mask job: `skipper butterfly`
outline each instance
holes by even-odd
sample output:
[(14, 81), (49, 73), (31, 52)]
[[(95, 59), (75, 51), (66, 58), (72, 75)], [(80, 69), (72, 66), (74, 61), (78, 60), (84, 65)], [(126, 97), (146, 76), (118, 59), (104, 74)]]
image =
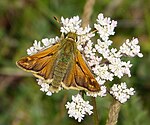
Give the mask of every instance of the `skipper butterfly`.
[(91, 92), (96, 92), (100, 91), (100, 86), (94, 77), (90, 69), (85, 62), (80, 52), (77, 48), (77, 43), (76, 45), (77, 38), (77, 34), (75, 33), (70, 32), (65, 36), (62, 35), (60, 40), (55, 44), (52, 46), (33, 55), (21, 58), (20, 60), (16, 62), (17, 66), (18, 66), (22, 69), (28, 72), (32, 72), (35, 77), (45, 80), (47, 83), (51, 85), (51, 90), (55, 92), (57, 92), (60, 86), (64, 87), (62, 88), (68, 89), (83, 90)]

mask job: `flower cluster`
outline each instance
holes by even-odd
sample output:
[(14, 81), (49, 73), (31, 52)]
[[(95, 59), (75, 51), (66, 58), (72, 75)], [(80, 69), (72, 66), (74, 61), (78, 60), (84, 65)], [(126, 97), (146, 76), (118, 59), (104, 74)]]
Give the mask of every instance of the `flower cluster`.
[(112, 94), (115, 98), (115, 100), (116, 98), (119, 102), (124, 103), (130, 98), (130, 96), (134, 95), (135, 91), (134, 92), (134, 88), (129, 88), (128, 90), (126, 83), (124, 83), (126, 82), (122, 83), (119, 85), (115, 84), (111, 87), (110, 94)]
[(124, 42), (122, 46), (120, 46), (120, 53), (125, 54), (128, 56), (133, 57), (137, 55), (139, 57), (143, 57), (143, 55), (144, 54), (140, 53), (140, 46), (138, 44), (139, 42), (137, 38), (134, 39), (130, 41), (128, 38), (125, 43)]
[(67, 102), (67, 104), (65, 105), (68, 110), (69, 117), (73, 117), (79, 121), (77, 122), (81, 122), (82, 119), (83, 121), (83, 119), (86, 114), (90, 115), (94, 112), (91, 111), (93, 108), (94, 107), (89, 104), (89, 101), (84, 101), (80, 94), (75, 95), (77, 96), (72, 96), (72, 102)]
[[(109, 38), (110, 36), (115, 34), (114, 30), (117, 25), (117, 21), (112, 20), (109, 18), (103, 16), (103, 14), (99, 14), (98, 16), (97, 23), (93, 24), (98, 33), (100, 38), (99, 39), (98, 38), (96, 43), (91, 40), (92, 37), (95, 36), (94, 32), (91, 33), (94, 34), (89, 37), (87, 37), (88, 35), (86, 34), (90, 34), (91, 30), (89, 26), (88, 26), (87, 30), (88, 28), (87, 33), (83, 32), (83, 28), (81, 26), (81, 21), (79, 21), (79, 17), (77, 21), (75, 20), (73, 21), (74, 17), (69, 20), (68, 17), (65, 21), (65, 19), (62, 20), (63, 28), (66, 32), (65, 32), (61, 30), (62, 33), (74, 32), (78, 34), (79, 36), (80, 38), (77, 42), (77, 46), (79, 50), (83, 52), (88, 64), (91, 68), (96, 77), (96, 79), (99, 83), (101, 85), (101, 91), (96, 93), (94, 92), (87, 92), (86, 94), (89, 96), (97, 97), (98, 96), (102, 96), (100, 97), (106, 96), (106, 88), (104, 85), (106, 81), (111, 81), (116, 77), (120, 78), (124, 76), (126, 73), (131, 78), (130, 69), (132, 65), (129, 60), (126, 62), (122, 60), (122, 57), (130, 56), (131, 57), (137, 56), (141, 57), (144, 56), (140, 52), (140, 47), (138, 44), (138, 39), (134, 38), (130, 41), (131, 40), (126, 40), (126, 42), (121, 46), (120, 47), (120, 51), (115, 48), (109, 47), (112, 45), (113, 41)], [(125, 82), (120, 84), (122, 85), (118, 86), (118, 90), (115, 91), (114, 87), (115, 85), (112, 87), (110, 92), (116, 99), (122, 103), (126, 102), (130, 97), (132, 94), (133, 96), (135, 92), (133, 88), (127, 89)], [(82, 36), (89, 38), (90, 39), (82, 39), (81, 35)], [(74, 29), (72, 28), (73, 24), (76, 24)], [(67, 22), (67, 25), (65, 25), (65, 22)]]
[(49, 86), (50, 88), (49, 84), (48, 84), (41, 79), (37, 79), (38, 85), (42, 86), (41, 87), (41, 89), (39, 89), (43, 92), (46, 92), (46, 95), (51, 96), (52, 94), (51, 90), (50, 92), (49, 90)]
[(88, 26), (83, 28), (81, 25), (81, 21), (79, 17), (80, 16), (73, 16), (75, 17), (68, 19), (70, 18), (63, 19), (65, 18), (61, 17), (61, 22), (62, 26), (60, 30), (60, 32), (67, 34), (67, 33), (72, 32), (76, 33), (78, 35), (77, 48), (81, 51), (83, 50), (83, 46), (81, 45), (83, 45), (93, 37), (95, 36), (94, 32), (91, 32), (91, 29), (89, 25)]
[[(138, 44), (139, 42), (137, 38), (133, 38), (132, 40), (127, 39), (120, 47), (119, 50), (117, 48), (113, 48), (112, 46), (113, 42), (110, 38), (110, 36), (115, 34), (115, 28), (117, 25), (117, 21), (112, 20), (108, 17), (104, 17), (104, 15), (99, 13), (97, 21), (94, 25), (95, 30), (91, 32), (91, 28), (88, 24), (88, 26), (83, 28), (81, 25), (82, 20), (77, 16), (70, 18), (65, 18), (61, 17), (61, 21), (60, 22), (62, 25), (60, 29), (60, 33), (66, 34), (70, 32), (75, 32), (78, 36), (78, 38), (76, 42), (78, 50), (82, 52), (87, 62), (87, 63), (93, 72), (94, 76), (95, 74), (95, 79), (97, 80), (101, 87), (101, 91), (97, 92), (86, 92), (86, 95), (95, 97), (99, 96), (101, 97), (106, 96), (107, 92), (107, 87), (106, 89), (105, 83), (108, 81), (112, 81), (115, 77), (122, 78), (125, 74), (129, 77), (131, 77), (130, 69), (132, 65), (130, 61), (124, 61), (123, 59), (126, 57), (133, 57), (137, 56), (139, 57), (143, 57), (142, 53), (140, 51), (140, 47)], [(79, 94), (75, 96), (72, 96), (72, 102), (67, 102), (66, 107), (68, 110), (69, 117), (73, 117), (79, 121), (77, 122), (81, 122), (81, 121), (86, 114), (92, 114), (92, 110), (93, 108), (89, 103), (88, 101), (84, 101), (82, 97)], [(135, 92), (133, 88), (128, 89), (126, 83), (122, 83), (119, 85), (114, 84), (110, 90), (110, 94), (114, 96), (114, 98), (121, 102), (122, 103), (126, 102)], [(58, 41), (59, 41), (60, 38), (56, 37), (51, 39), (45, 38), (38, 42), (35, 40), (33, 44), (33, 46), (26, 50), (28, 55), (32, 55), (51, 46)], [(41, 87), (40, 91), (46, 92), (46, 95), (52, 95), (53, 91), (51, 89), (51, 85), (47, 82), (41, 79), (38, 79), (38, 83)], [(90, 39), (96, 35), (96, 32), (99, 36), (99, 38), (94, 42)], [(58, 89), (61, 90), (62, 88)]]
[(97, 29), (99, 34), (103, 41), (107, 41), (108, 40), (110, 35), (114, 35), (115, 34), (114, 29), (117, 25), (117, 21), (112, 20), (111, 22), (111, 19), (108, 17), (104, 17), (102, 13), (98, 15), (97, 24), (94, 24), (94, 27)]
[(64, 17), (61, 17), (61, 22), (63, 26), (63, 27), (60, 28), (60, 32), (67, 34), (69, 32), (77, 32), (78, 30), (79, 28), (80, 30), (81, 21), (79, 17), (80, 16), (74, 16), (74, 17), (69, 19), (69, 18), (64, 19)]
[(37, 40), (34, 41), (33, 46), (32, 46), (28, 49), (27, 50), (27, 54), (30, 55), (36, 54), (38, 52), (50, 47), (55, 43), (59, 41), (59, 37), (56, 36), (55, 38), (49, 38), (51, 39), (45, 38), (38, 42)]

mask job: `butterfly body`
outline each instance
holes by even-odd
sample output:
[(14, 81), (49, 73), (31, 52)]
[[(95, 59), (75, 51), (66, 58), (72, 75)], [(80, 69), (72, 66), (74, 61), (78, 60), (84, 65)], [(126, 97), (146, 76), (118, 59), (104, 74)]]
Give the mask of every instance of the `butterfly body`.
[(89, 68), (86, 63), (77, 47), (76, 40), (77, 42), (77, 34), (69, 32), (65, 37), (61, 37), (60, 41), (59, 41), (54, 45), (48, 48), (33, 55), (21, 58), (18, 62), (17, 60), (17, 65), (22, 69), (26, 71), (31, 72), (38, 78), (42, 79), (49, 84), (50, 84), (50, 91), (57, 92), (58, 92), (60, 87), (67, 89), (83, 90), (87, 91), (96, 92), (100, 91), (100, 86), (96, 80), (95, 80), (94, 76)]
[(75, 41), (76, 39), (76, 35), (73, 37), (71, 37), (68, 33), (68, 37), (64, 39), (61, 41), (60, 42), (61, 47), (60, 45), (59, 55), (56, 61), (56, 65), (54, 69), (53, 78), (53, 79), (52, 83), (51, 83), (53, 87), (58, 88), (61, 84), (66, 73), (68, 68), (69, 68), (70, 65), (68, 64), (72, 63), (72, 61), (76, 53), (77, 48), (76, 45)]

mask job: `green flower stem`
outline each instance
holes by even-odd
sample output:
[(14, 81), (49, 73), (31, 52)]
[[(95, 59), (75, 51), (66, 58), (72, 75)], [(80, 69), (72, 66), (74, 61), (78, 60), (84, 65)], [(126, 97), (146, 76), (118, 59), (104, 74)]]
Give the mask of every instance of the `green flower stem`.
[(99, 125), (99, 122), (97, 110), (96, 101), (95, 97), (91, 97), (91, 101), (93, 108), (93, 119), (94, 125)]

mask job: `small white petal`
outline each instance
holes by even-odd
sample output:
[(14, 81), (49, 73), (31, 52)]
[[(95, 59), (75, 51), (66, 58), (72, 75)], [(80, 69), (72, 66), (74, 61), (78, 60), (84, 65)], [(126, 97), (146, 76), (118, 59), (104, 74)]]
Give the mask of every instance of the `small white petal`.
[(46, 95), (51, 96), (52, 94), (52, 92), (48, 91), (46, 94)]
[(138, 53), (138, 57), (142, 58), (143, 56), (143, 54), (142, 53)]

